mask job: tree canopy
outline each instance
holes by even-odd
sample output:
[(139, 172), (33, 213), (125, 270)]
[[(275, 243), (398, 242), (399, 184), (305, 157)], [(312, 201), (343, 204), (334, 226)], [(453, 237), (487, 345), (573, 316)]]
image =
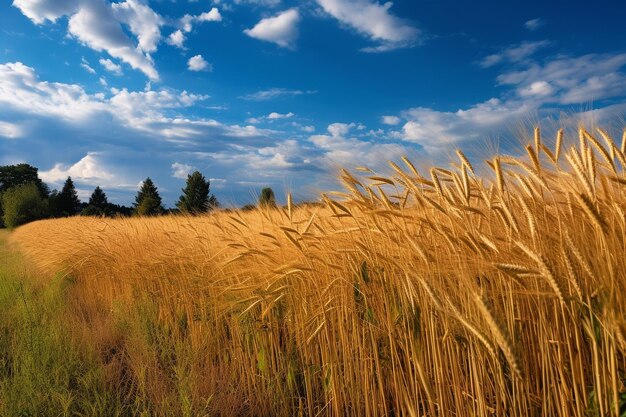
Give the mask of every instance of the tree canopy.
[(81, 214), (88, 216), (95, 216), (112, 215), (112, 211), (106, 195), (104, 191), (98, 186), (97, 186), (91, 195), (87, 206), (82, 210)]
[(176, 204), (177, 208), (186, 213), (196, 214), (209, 211), (218, 205), (216, 197), (210, 193), (210, 182), (198, 171), (196, 171), (187, 177), (186, 187), (182, 189), (183, 193)]
[(10, 228), (13, 228), (30, 222), (48, 217), (48, 201), (41, 196), (39, 188), (36, 183), (29, 183), (10, 188), (2, 193), (3, 219), (5, 225)]
[(2, 202), (2, 196), (5, 191), (23, 185), (30, 184), (34, 184), (41, 198), (47, 198), (49, 194), (49, 190), (46, 184), (38, 177), (38, 169), (28, 164), (22, 163), (23, 164), (0, 166), (0, 227), (4, 226), (3, 222), (4, 212)]
[(134, 205), (136, 215), (157, 215), (161, 214), (165, 211), (162, 205), (162, 200), (155, 185), (152, 180), (148, 177), (143, 183), (136, 197)]
[(75, 215), (81, 210), (81, 204), (76, 189), (71, 177), (68, 177), (65, 182), (62, 189), (59, 193), (54, 193), (51, 197), (51, 205), (53, 213), (52, 214), (57, 217), (63, 217)]
[(32, 166), (28, 164), (23, 163), (15, 165), (0, 166), (0, 193), (17, 186), (34, 183), (42, 198), (46, 198), (49, 193), (49, 189), (38, 176), (38, 168)]

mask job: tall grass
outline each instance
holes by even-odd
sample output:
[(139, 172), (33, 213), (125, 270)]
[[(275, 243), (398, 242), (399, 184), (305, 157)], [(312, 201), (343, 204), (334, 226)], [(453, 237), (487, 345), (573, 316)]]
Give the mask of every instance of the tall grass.
[(63, 271), (76, 280), (68, 291), (68, 317), (75, 337), (95, 346), (108, 376), (154, 415), (329, 416), (436, 416), (624, 416), (626, 332), (626, 186), (624, 141), (617, 143), (603, 130), (589, 132), (581, 128), (576, 139), (558, 132), (554, 146), (547, 146), (538, 128), (523, 157), (496, 155), (487, 162), (482, 176), (461, 151), (451, 166), (421, 172), (407, 159), (390, 163), (395, 175), (383, 177), (364, 168), (359, 176), (342, 171), (345, 192), (323, 195), (324, 206), (289, 207), (245, 212), (220, 212), (204, 217), (50, 220), (27, 225), (14, 232), (12, 242), (47, 275)]

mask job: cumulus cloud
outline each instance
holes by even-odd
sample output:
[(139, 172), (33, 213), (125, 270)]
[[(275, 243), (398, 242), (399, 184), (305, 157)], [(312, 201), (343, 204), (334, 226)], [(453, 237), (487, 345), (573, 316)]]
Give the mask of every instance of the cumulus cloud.
[(266, 101), (283, 97), (298, 96), (308, 94), (313, 94), (317, 93), (314, 91), (292, 90), (283, 88), (272, 88), (267, 90), (263, 90), (240, 97), (245, 100), (254, 101)]
[(338, 166), (349, 168), (353, 168), (357, 166), (366, 166), (373, 169), (386, 169), (388, 160), (399, 159), (402, 155), (406, 154), (407, 148), (402, 144), (390, 142), (380, 143), (376, 141), (365, 140), (348, 136), (352, 129), (358, 125), (354, 123), (333, 123), (326, 128), (331, 135), (313, 135), (308, 140), (317, 147), (322, 153), (317, 162), (329, 167)]
[(191, 71), (203, 71), (212, 72), (213, 68), (212, 64), (208, 63), (201, 55), (195, 55), (188, 60), (188, 69)]
[(176, 30), (176, 31), (170, 34), (166, 40), (166, 43), (173, 46), (183, 49), (186, 38), (184, 34), (181, 30)]
[(171, 165), (172, 171), (172, 176), (175, 178), (182, 179), (186, 179), (188, 175), (195, 171), (196, 169), (194, 166), (182, 163), (176, 162)]
[[(86, 46), (96, 51), (105, 51), (112, 57), (117, 58), (128, 64), (133, 68), (142, 72), (149, 78), (153, 80), (158, 80), (159, 76), (150, 54), (156, 51), (161, 38), (161, 27), (166, 24), (165, 20), (145, 3), (139, 0), (128, 0), (121, 2), (111, 3), (107, 0), (61, 0), (55, 1), (33, 0), (15, 0), (13, 4), (26, 16), (36, 24), (43, 24), (47, 21), (55, 22), (62, 17), (68, 17), (68, 34)], [(134, 38), (125, 31), (126, 27)]]
[(149, 53), (156, 51), (157, 45), (161, 38), (160, 28), (164, 24), (164, 20), (148, 6), (137, 0), (127, 0), (124, 2), (111, 4), (114, 15), (117, 21), (127, 24), (133, 34), (137, 36), (138, 40), (138, 47), (143, 51)]
[[(621, 71), (626, 65), (626, 54), (610, 55), (593, 54), (576, 57), (561, 57), (550, 59), (543, 63), (530, 62), (518, 63), (521, 69), (505, 72), (497, 77), (498, 85), (513, 87), (500, 98), (493, 98), (453, 112), (444, 112), (433, 109), (420, 107), (409, 109), (401, 114), (407, 121), (394, 136), (403, 140), (421, 145), (429, 152), (434, 153), (444, 151), (455, 144), (487, 137), (495, 133), (512, 130), (522, 120), (530, 115), (548, 117), (558, 115), (559, 109), (554, 109), (553, 104), (568, 105), (626, 96), (626, 75)], [(622, 111), (624, 106), (609, 106), (591, 112), (596, 121), (606, 120)]]
[(222, 20), (222, 16), (218, 9), (214, 7), (208, 12), (201, 13), (200, 15), (191, 15), (187, 14), (182, 17), (179, 21), (179, 25), (181, 29), (185, 32), (191, 32), (193, 29), (193, 25), (197, 23), (208, 22), (217, 22)]
[(122, 70), (121, 66), (115, 63), (109, 59), (104, 59), (100, 58), (99, 62), (106, 70), (116, 75), (121, 76), (122, 74)]
[(292, 8), (272, 17), (265, 18), (258, 22), (253, 28), (244, 30), (244, 33), (253, 38), (275, 43), (281, 47), (291, 49), (295, 49), (295, 43), (299, 34), (297, 25), (300, 20), (300, 15), (297, 9)]
[(280, 119), (290, 118), (294, 116), (295, 116), (295, 114), (291, 112), (284, 114), (279, 113), (275, 112), (271, 112), (267, 117), (267, 119), (273, 120)]
[(316, 0), (323, 10), (344, 24), (354, 29), (359, 33), (378, 43), (376, 46), (362, 48), (366, 52), (382, 52), (402, 47), (412, 46), (417, 42), (421, 31), (409, 22), (390, 13), (393, 2), (388, 2), (381, 5), (375, 0)]
[(508, 123), (513, 123), (536, 108), (534, 105), (521, 102), (504, 102), (496, 98), (471, 106), (466, 109), (460, 109), (454, 112), (445, 112), (423, 107), (414, 108), (403, 112), (403, 117), (408, 120), (403, 126), (397, 136), (406, 141), (422, 145), (428, 152), (436, 152), (449, 149), (449, 145), (485, 137), (495, 132), (506, 128)]
[(399, 124), (401, 121), (402, 120), (398, 117), (396, 116), (392, 116), (386, 115), (388, 116), (382, 116), (381, 120), (383, 124), (388, 125), (394, 126)]
[(58, 18), (75, 12), (79, 6), (79, 0), (56, 1), (42, 0), (14, 0), (13, 5), (21, 10), (23, 14), (37, 24), (43, 24), (47, 20), (54, 23)]
[(495, 54), (490, 55), (484, 58), (480, 62), (480, 64), (484, 69), (498, 64), (507, 62), (512, 63), (517, 63), (529, 57), (538, 51), (551, 45), (551, 41), (546, 40), (531, 42), (522, 42), (521, 44), (510, 46)]
[(39, 175), (43, 181), (55, 184), (64, 181), (69, 175), (75, 180), (85, 183), (97, 185), (105, 183), (109, 185), (115, 176), (101, 165), (99, 160), (99, 156), (97, 152), (90, 152), (79, 161), (72, 165), (66, 165), (59, 163), (54, 165), (52, 169), (45, 171), (40, 171)]

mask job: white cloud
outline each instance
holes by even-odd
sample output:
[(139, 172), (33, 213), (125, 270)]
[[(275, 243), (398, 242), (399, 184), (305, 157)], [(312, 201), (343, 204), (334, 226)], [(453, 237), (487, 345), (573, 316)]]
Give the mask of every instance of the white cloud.
[(98, 157), (98, 153), (94, 152), (90, 152), (79, 161), (72, 165), (55, 164), (53, 168), (47, 171), (40, 171), (39, 175), (44, 182), (54, 183), (58, 183), (65, 180), (69, 175), (75, 180), (85, 183), (97, 185), (105, 183), (109, 184), (115, 177), (112, 173), (105, 169), (101, 164)]
[(503, 62), (517, 63), (529, 57), (539, 50), (547, 47), (551, 45), (551, 41), (546, 40), (531, 42), (523, 42), (520, 44), (508, 47), (495, 54), (490, 55), (484, 58), (480, 61), (480, 65), (484, 68), (490, 67)]
[(244, 33), (251, 37), (258, 39), (275, 43), (283, 48), (294, 49), (298, 34), (298, 29), (297, 25), (300, 20), (300, 15), (297, 9), (292, 8), (272, 17), (265, 18), (260, 21), (251, 29), (244, 30)]
[(23, 14), (37, 24), (43, 24), (46, 20), (54, 22), (61, 17), (69, 14), (75, 12), (79, 4), (79, 0), (60, 1), (40, 0), (14, 0), (13, 5), (21, 10)]
[(187, 14), (182, 17), (179, 21), (179, 27), (185, 32), (192, 32), (194, 23), (211, 22), (217, 22), (222, 20), (222, 16), (217, 8), (212, 8), (209, 12), (205, 12), (201, 14), (196, 16)]
[(162, 18), (148, 6), (137, 0), (127, 0), (124, 2), (111, 4), (114, 14), (117, 20), (128, 25), (132, 33), (137, 36), (139, 42), (138, 47), (143, 51), (149, 53), (156, 51), (157, 45), (161, 38), (160, 28), (164, 23)]
[(120, 24), (115, 18), (111, 7), (103, 2), (95, 1), (84, 3), (77, 12), (70, 17), (68, 27), (70, 34), (84, 44), (97, 51), (106, 51), (113, 57), (119, 58), (135, 69), (140, 70), (151, 79), (158, 79), (159, 77), (151, 58), (136, 47), (124, 32)]
[(528, 30), (533, 31), (534, 31), (541, 27), (545, 25), (545, 21), (540, 18), (536, 18), (526, 21), (524, 25)]
[(106, 78), (102, 77), (100, 77), (99, 80), (100, 85), (104, 87), (107, 87), (108, 85), (108, 81), (107, 83)]
[(208, 63), (201, 55), (195, 55), (188, 60), (188, 69), (191, 71), (205, 71), (212, 72), (213, 68), (212, 64)]
[(519, 95), (523, 97), (545, 97), (550, 95), (555, 91), (551, 84), (545, 81), (535, 81), (526, 87), (519, 89)]
[(171, 165), (172, 170), (172, 176), (175, 178), (182, 179), (186, 179), (188, 175), (195, 171), (196, 169), (194, 166), (177, 162), (176, 162)]
[[(233, 0), (231, 2), (238, 5), (243, 4), (249, 4), (257, 6), (270, 7), (275, 7), (281, 4), (281, 0)], [(228, 9), (232, 8), (231, 3), (228, 2), (232, 0), (230, 0), (212, 0), (212, 4), (217, 5), (221, 5), (223, 9)]]
[(184, 34), (181, 30), (176, 30), (176, 31), (170, 34), (166, 40), (166, 43), (173, 46), (183, 49), (186, 38)]
[(390, 125), (395, 126), (393, 125), (398, 125), (401, 121), (401, 119), (399, 117), (395, 116), (382, 116), (381, 120), (383, 124)]
[(18, 125), (4, 121), (0, 121), (0, 137), (2, 137), (10, 139), (14, 139), (22, 137), (24, 133), (22, 128)]
[(542, 65), (533, 64), (524, 69), (504, 73), (497, 77), (498, 84), (514, 86), (518, 95), (522, 97), (541, 96), (545, 102), (564, 104), (573, 104), (619, 96), (626, 93), (626, 74), (620, 71), (626, 66), (626, 54), (610, 55), (591, 54), (577, 57), (559, 57), (546, 62)]
[(328, 132), (334, 137), (336, 137), (345, 136), (352, 128), (356, 127), (356, 123), (345, 124), (347, 123), (333, 123), (327, 127)]
[(115, 63), (109, 59), (104, 59), (100, 58), (99, 62), (106, 70), (116, 75), (121, 76), (122, 74), (122, 70), (121, 66)]
[(89, 64), (87, 60), (84, 59), (86, 58), (81, 58), (81, 67), (91, 74), (96, 74), (96, 72)]
[(218, 9), (216, 8), (212, 8), (209, 12), (205, 12), (198, 16), (197, 20), (201, 22), (204, 21), (210, 22), (213, 21), (221, 21), (222, 17)]
[(388, 143), (379, 143), (371, 141), (347, 137), (348, 134), (352, 128), (358, 126), (354, 123), (333, 123), (326, 128), (331, 135), (315, 135), (310, 137), (309, 141), (317, 147), (323, 153), (318, 162), (329, 167), (334, 167), (339, 166), (351, 169), (357, 166), (367, 166), (373, 169), (385, 169), (389, 160), (396, 160), (406, 153), (406, 147), (400, 144), (387, 142)]
[[(134, 0), (111, 4), (102, 0), (61, 0), (53, 2), (41, 0), (16, 0), (13, 4), (36, 24), (43, 24), (47, 20), (55, 22), (60, 17), (69, 16), (68, 25), (69, 34), (83, 44), (97, 51), (105, 51), (113, 57), (121, 59), (135, 69), (141, 71), (151, 79), (157, 80), (159, 77), (149, 53), (156, 50), (156, 46), (160, 38), (160, 27), (163, 23), (160, 17), (146, 5)], [(127, 24), (133, 34), (137, 36), (138, 44), (134, 44), (133, 40), (125, 33), (121, 24)]]
[(418, 40), (421, 31), (405, 20), (391, 14), (389, 10), (392, 6), (393, 2), (388, 2), (381, 5), (375, 0), (317, 0), (318, 4), (329, 14), (344, 24), (351, 27), (361, 34), (380, 44), (374, 47), (362, 48), (366, 52), (382, 52), (401, 47), (414, 45)]
[(273, 120), (277, 119), (281, 119), (290, 118), (294, 116), (295, 116), (295, 114), (291, 112), (285, 114), (281, 114), (276, 112), (271, 112), (267, 117), (267, 119)]
[(266, 101), (282, 97), (297, 96), (308, 94), (314, 94), (317, 92), (315, 91), (291, 90), (283, 88), (272, 88), (267, 90), (263, 90), (250, 94), (240, 97), (243, 99), (251, 101)]
[[(317, 150), (309, 146), (300, 146), (297, 141), (284, 141), (284, 132), (237, 124), (229, 125), (216, 120), (180, 116), (185, 109), (209, 97), (165, 89), (158, 91), (131, 91), (113, 88), (106, 94), (88, 94), (81, 86), (39, 80), (34, 69), (20, 63), (0, 64), (0, 114), (9, 116), (14, 120), (28, 120), (28, 126), (29, 148), (0, 156), (6, 161), (25, 161), (41, 166), (47, 182), (61, 182), (69, 175), (84, 184), (105, 186), (124, 203), (131, 199), (140, 176), (149, 175), (158, 181), (165, 198), (174, 198), (178, 185), (168, 182), (172, 161), (198, 166), (192, 159), (211, 158), (210, 163), (205, 163), (207, 176), (222, 177), (217, 173), (228, 172), (228, 177), (224, 177), (238, 193), (242, 189), (238, 182), (263, 180), (266, 185), (279, 186), (289, 170), (308, 170), (319, 173), (319, 166), (313, 164)], [(18, 128), (2, 124), (2, 132), (15, 136)], [(53, 166), (49, 165), (50, 159), (59, 162)], [(89, 154), (81, 153), (81, 149), (90, 149)], [(316, 182), (307, 176), (307, 181)]]
[(492, 133), (506, 129), (507, 124), (514, 124), (516, 120), (528, 114), (536, 108), (534, 104), (519, 102), (503, 102), (495, 97), (482, 103), (474, 105), (467, 109), (460, 109), (455, 112), (444, 112), (422, 107), (410, 109), (403, 113), (404, 118), (408, 120), (403, 126), (397, 136), (406, 141), (419, 144), (431, 152), (446, 150), (452, 144), (464, 141), (473, 140), (488, 136)]

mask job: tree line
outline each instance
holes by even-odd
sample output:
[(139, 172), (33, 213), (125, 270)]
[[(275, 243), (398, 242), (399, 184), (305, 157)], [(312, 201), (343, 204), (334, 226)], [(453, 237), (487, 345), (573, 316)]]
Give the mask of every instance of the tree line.
[[(66, 217), (75, 215), (94, 216), (152, 216), (175, 212), (187, 213), (194, 215), (208, 212), (220, 206), (218, 200), (210, 191), (210, 182), (198, 171), (189, 174), (175, 209), (165, 210), (157, 188), (150, 177), (143, 181), (131, 207), (110, 203), (104, 191), (98, 185), (93, 191), (87, 203), (81, 203), (71, 177), (67, 178), (61, 190), (51, 190), (39, 177), (37, 168), (28, 164), (18, 164), (16, 165), (0, 166), (0, 227), (12, 228), (38, 219)], [(275, 197), (271, 188), (264, 188), (261, 193), (259, 206), (275, 206)]]

